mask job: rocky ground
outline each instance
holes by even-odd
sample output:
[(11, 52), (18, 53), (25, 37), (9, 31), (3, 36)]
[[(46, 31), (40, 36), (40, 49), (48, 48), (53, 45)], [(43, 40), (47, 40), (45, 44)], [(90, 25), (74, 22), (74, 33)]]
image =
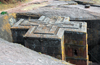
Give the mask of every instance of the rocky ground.
[[(71, 18), (71, 20), (79, 20), (77, 19), (81, 20), (84, 19), (82, 20), (95, 19), (99, 19), (100, 16), (100, 12), (96, 12), (100, 10), (100, 8), (98, 7), (91, 7), (88, 9), (84, 8), (84, 5), (68, 5), (68, 3), (71, 4), (72, 3), (76, 3), (74, 2), (69, 1), (71, 2), (63, 2), (55, 1), (50, 3), (49, 4), (49, 5), (35, 9), (34, 9), (30, 11), (27, 12), (35, 13), (43, 15), (50, 17), (55, 15), (60, 16), (67, 16)], [(94, 11), (95, 8), (96, 11)]]
[(24, 47), (24, 46), (14, 43), (8, 42), (0, 38), (0, 65), (73, 65), (69, 63), (64, 61), (59, 60), (50, 56), (49, 56), (42, 54), (38, 53), (34, 51)]
[[(28, 12), (33, 9), (33, 10), (39, 8), (39, 7), (43, 7), (43, 4), (44, 6), (48, 4), (52, 4), (53, 5), (55, 4), (55, 1), (59, 1), (59, 0), (33, 0), (33, 1), (24, 4), (21, 4), (18, 6), (14, 8), (11, 8), (3, 11), (7, 11), (8, 13), (15, 13), (15, 12), (17, 13), (17, 12)], [(76, 4), (72, 2), (72, 1), (75, 1), (75, 0), (72, 0), (72, 1), (70, 0), (71, 1), (70, 3), (64, 2), (68, 0), (60, 0), (63, 1), (63, 3), (62, 4), (71, 5), (69, 7), (75, 7), (75, 8), (79, 8), (80, 9), (86, 10), (92, 12), (100, 13), (99, 10), (100, 10), (100, 8), (99, 7), (94, 7), (92, 6), (89, 9), (86, 9), (86, 8), (85, 9), (83, 5), (73, 5), (73, 4)], [(86, 1), (87, 2), (87, 1), (92, 1), (92, 0), (78, 0), (78, 1), (82, 1), (83, 2), (83, 1)], [(2, 12), (1, 10), (0, 12)], [(44, 4), (44, 3), (46, 3)], [(77, 1), (77, 0), (76, 0)], [(56, 3), (57, 4), (57, 3)], [(29, 7), (29, 8), (28, 8)]]
[[(24, 7), (29, 6), (35, 3), (39, 3), (39, 2), (42, 2), (46, 0), (34, 0), (30, 2), (27, 2), (27, 3), (22, 3), (22, 4), (20, 4), (17, 6), (13, 8), (10, 8), (2, 11), (7, 11), (8, 13), (17, 13), (17, 12), (28, 12), (20, 9), (23, 9)], [(0, 12), (2, 12), (1, 9)], [(34, 5), (33, 5), (34, 6)]]

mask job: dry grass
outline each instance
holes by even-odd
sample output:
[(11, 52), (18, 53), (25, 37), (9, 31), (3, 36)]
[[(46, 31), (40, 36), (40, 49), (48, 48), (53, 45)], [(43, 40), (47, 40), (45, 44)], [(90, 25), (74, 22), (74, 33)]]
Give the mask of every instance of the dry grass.
[(94, 3), (100, 5), (100, 0), (92, 0)]
[(0, 4), (0, 11), (7, 10), (5, 9), (13, 8), (19, 5), (19, 4), (26, 3), (31, 1), (33, 0), (26, 0), (23, 2), (19, 2), (12, 4)]
[(0, 4), (0, 11), (11, 8), (15, 7), (19, 4)]
[(34, 4), (23, 7), (24, 8), (20, 9), (25, 11), (26, 9), (26, 11), (35, 9), (41, 7), (46, 6), (48, 4), (46, 3), (42, 3), (40, 4)]

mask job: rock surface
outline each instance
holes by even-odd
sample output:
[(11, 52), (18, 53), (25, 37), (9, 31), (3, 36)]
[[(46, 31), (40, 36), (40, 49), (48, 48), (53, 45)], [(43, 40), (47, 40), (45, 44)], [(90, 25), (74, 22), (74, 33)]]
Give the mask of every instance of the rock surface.
[[(98, 11), (100, 8), (96, 8), (92, 7), (88, 9), (85, 9), (83, 5), (66, 5), (66, 4), (62, 2), (63, 3), (59, 2), (61, 3), (57, 2), (53, 3), (55, 2), (51, 3), (47, 6), (39, 8), (38, 8), (34, 10), (28, 11), (30, 12), (39, 14), (51, 17), (53, 16), (57, 16), (55, 15), (60, 16), (66, 16), (71, 18), (71, 20), (88, 20), (92, 19), (90, 20), (100, 19), (100, 14), (99, 16), (100, 12), (98, 12)], [(92, 11), (95, 9), (96, 11)]]
[(4, 40), (0, 38), (0, 65), (73, 65), (67, 62), (63, 61), (62, 61), (52, 57), (42, 54), (40, 54), (27, 48), (26, 48), (23, 46), (16, 43), (12, 43)]

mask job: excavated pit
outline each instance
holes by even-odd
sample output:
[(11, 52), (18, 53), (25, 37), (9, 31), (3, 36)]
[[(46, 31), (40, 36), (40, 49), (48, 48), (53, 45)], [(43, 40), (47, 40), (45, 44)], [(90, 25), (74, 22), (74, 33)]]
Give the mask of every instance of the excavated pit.
[[(100, 30), (99, 27), (100, 23), (99, 22), (100, 20), (99, 19), (95, 20), (97, 19), (93, 20), (83, 20), (85, 19), (81, 20), (74, 20), (73, 18), (69, 20), (74, 21), (83, 22), (87, 22), (87, 26), (88, 40), (88, 44), (89, 50), (88, 48), (89, 54), (88, 52), (89, 56), (89, 60), (94, 62), (98, 62), (94, 59), (95, 56), (96, 59), (97, 57), (98, 61), (100, 56), (98, 55), (99, 53), (98, 54), (99, 48), (97, 47), (100, 43), (99, 38), (100, 40), (99, 35), (100, 35), (99, 30)], [(22, 15), (20, 16), (19, 14), (18, 19), (19, 20), (22, 16), (22, 18), (25, 17), (25, 19), (29, 19), (31, 18), (27, 16), (27, 17)], [(35, 19), (38, 19), (40, 17), (35, 17)], [(17, 37), (20, 39), (22, 37)], [(97, 50), (97, 52), (93, 52), (96, 50)], [(27, 28), (26, 31), (27, 33)], [(96, 23), (95, 24), (95, 22), (96, 22)], [(92, 36), (92, 37), (91, 38), (91, 36)], [(19, 42), (18, 41), (18, 43), (19, 43)], [(22, 42), (21, 41), (21, 43), (22, 43)], [(94, 57), (93, 57), (93, 56), (94, 56)]]
[(88, 54), (87, 37), (87, 23), (85, 22), (81, 22), (69, 21), (69, 17), (65, 17), (55, 16), (50, 18), (46, 16), (42, 16), (38, 19), (27, 19), (29, 20), (23, 19), (21, 18), (20, 20), (11, 27), (11, 29), (13, 37), (13, 42), (15, 42), (23, 44), (23, 42), (25, 46), (29, 48), (38, 52), (42, 52), (41, 53), (49, 55), (63, 60), (69, 61), (74, 64), (79, 65), (82, 63), (83, 65), (87, 65), (88, 61), (89, 60), (85, 58), (88, 58)]
[[(95, 37), (88, 37), (88, 45), (89, 45), (89, 50), (88, 51), (90, 52), (88, 53), (90, 57), (89, 58), (90, 61), (97, 62), (97, 61), (95, 61), (95, 59), (92, 57), (94, 55), (94, 57), (99, 59), (98, 57), (99, 57), (99, 55), (97, 55), (97, 54), (100, 54), (98, 53), (99, 50), (97, 46), (99, 45), (99, 32), (98, 33), (94, 33), (95, 31), (99, 31), (100, 29), (99, 29), (99, 22), (100, 20), (71, 20), (71, 21), (78, 21), (78, 22), (82, 22), (83, 21), (84, 22), (84, 21), (87, 22), (87, 24), (88, 26), (87, 26), (88, 29), (87, 28), (88, 36), (91, 35)], [(23, 15), (22, 13), (21, 15), (18, 13), (16, 19), (18, 21), (19, 19), (26, 19), (26, 20), (28, 19), (28, 20), (31, 20), (32, 18), (34, 18), (34, 19), (38, 19), (41, 15), (37, 15), (35, 17), (31, 17), (27, 14), (28, 16), (25, 16), (25, 14)], [(19, 32), (21, 35), (24, 35), (28, 31), (28, 29), (22, 29), (22, 30), (21, 29), (20, 30), (19, 29), (17, 31), (19, 31)], [(23, 40), (23, 38), (21, 36), (13, 36), (13, 38), (15, 37), (16, 38), (20, 40)], [(24, 45), (24, 41), (19, 42), (18, 40), (17, 41), (14, 41), (14, 40), (11, 42), (18, 43)], [(97, 50), (97, 52), (96, 53), (94, 53), (95, 50)], [(10, 39), (10, 36), (5, 36), (8, 37)], [(93, 22), (98, 22), (97, 24)], [(12, 32), (12, 34), (16, 32)], [(4, 38), (5, 39), (7, 40), (7, 38)], [(13, 31), (16, 31), (16, 30), (13, 30)], [(93, 55), (91, 56), (91, 54)], [(22, 31), (24, 31), (22, 32)], [(96, 43), (94, 44), (94, 43)], [(96, 56), (95, 55), (96, 54)], [(32, 16), (32, 15), (31, 15)], [(5, 18), (5, 17), (4, 17)], [(6, 30), (7, 31), (7, 30)], [(11, 33), (10, 33), (11, 34)], [(7, 34), (8, 35), (8, 34)], [(3, 38), (3, 37), (2, 38)], [(8, 40), (9, 41), (9, 40)], [(97, 47), (97, 48), (96, 48)]]

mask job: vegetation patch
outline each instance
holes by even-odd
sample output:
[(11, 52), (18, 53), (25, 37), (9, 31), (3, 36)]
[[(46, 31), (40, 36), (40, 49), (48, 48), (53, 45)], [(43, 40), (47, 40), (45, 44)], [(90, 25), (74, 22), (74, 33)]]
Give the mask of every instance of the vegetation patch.
[(100, 5), (100, 0), (92, 0), (95, 4)]
[(6, 9), (12, 8), (24, 3), (26, 3), (30, 1), (33, 1), (31, 0), (5, 0), (7, 1), (3, 0), (0, 0), (0, 11), (2, 11)]

